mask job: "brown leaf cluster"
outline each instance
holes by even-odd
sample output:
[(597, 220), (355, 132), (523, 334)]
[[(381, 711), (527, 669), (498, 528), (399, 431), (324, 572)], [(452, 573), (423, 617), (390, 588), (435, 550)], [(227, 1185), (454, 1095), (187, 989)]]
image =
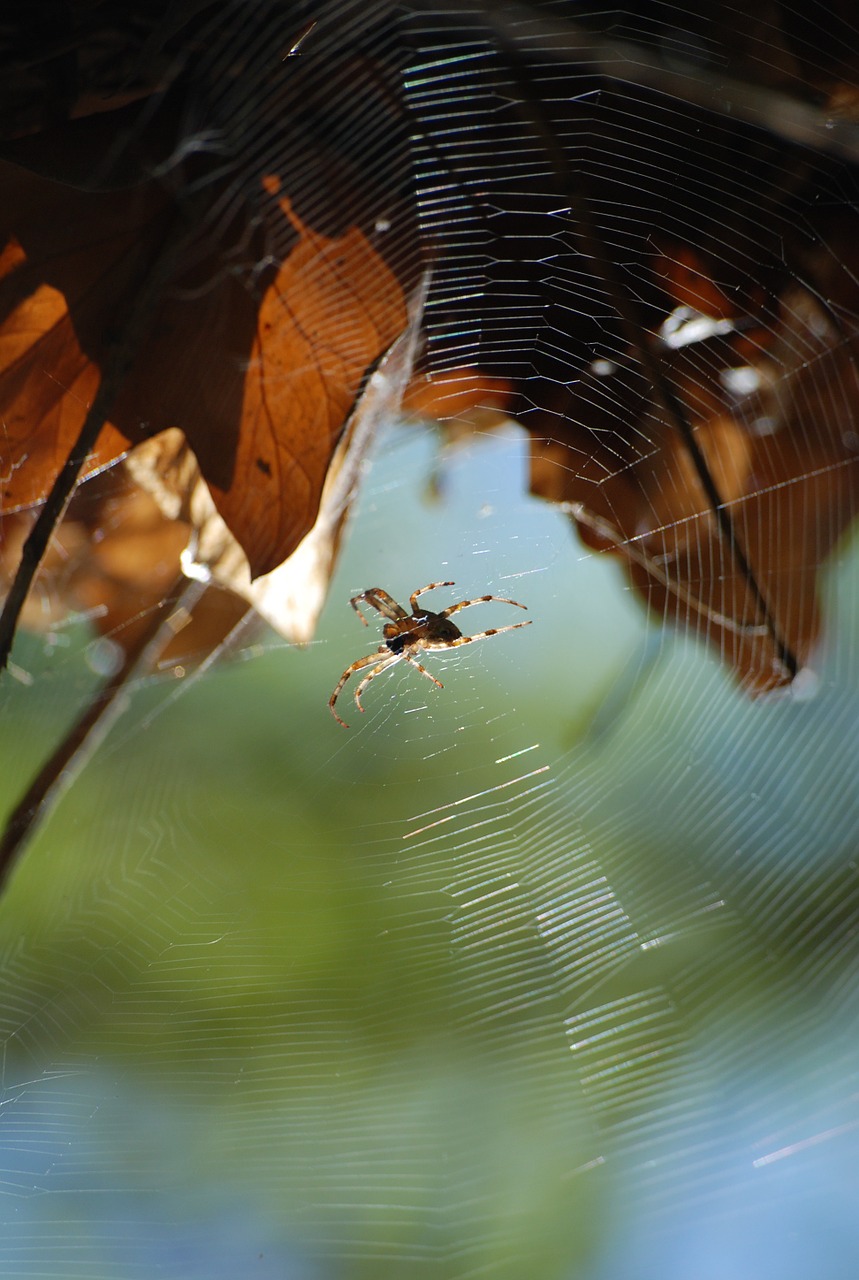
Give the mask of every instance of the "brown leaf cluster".
[[(267, 179), (269, 221), (284, 222), (293, 233), (291, 252), (252, 289), (248, 280), (259, 264), (256, 251), (234, 258), (225, 250), (181, 267), (130, 370), (89, 466), (93, 472), (143, 438), (176, 426), (186, 435), (223, 516), (248, 555), (255, 575), (281, 564), (313, 522), (328, 463), (366, 371), (391, 344), (406, 325), (405, 295), (394, 275), (355, 226), (339, 237), (325, 237), (299, 220), (275, 179)], [(5, 511), (17, 510), (43, 499), (79, 431), (122, 315), (150, 264), (167, 217), (164, 195), (155, 187), (108, 193), (79, 192), (9, 165), (0, 165), (2, 231), (6, 242), (0, 261), (0, 398), (5, 420), (0, 497)]]
[[(291, 637), (307, 639), (333, 560), (376, 402), (365, 401), (371, 378), (406, 330), (413, 357), (417, 322), (408, 323), (405, 273), (384, 259), (364, 225), (339, 218), (320, 231), (279, 170), (259, 164), (240, 211), (209, 178), (204, 207), (185, 208), (179, 254), (87, 462), (89, 476), (129, 453), (121, 483), (93, 484), (73, 502), (27, 616), (52, 620), (58, 608), (99, 612), (105, 629), (133, 639), (135, 608), (143, 614), (185, 567), (235, 593)], [(754, 578), (731, 550), (687, 442), (636, 373), (633, 350), (608, 372), (593, 365), (574, 394), (555, 377), (560, 408), (530, 414), (533, 490), (568, 509), (588, 545), (619, 556), (638, 592), (657, 616), (696, 628), (714, 644), (746, 688), (762, 691), (788, 679), (777, 637), (805, 662), (820, 630), (816, 585), (821, 565), (857, 510), (854, 436), (833, 426), (832, 387), (840, 387), (845, 421), (856, 413), (855, 342), (835, 313), (855, 313), (856, 256), (850, 229), (818, 224), (829, 250), (806, 271), (829, 304), (799, 286), (770, 290), (768, 268), (752, 281), (741, 260), (731, 265), (731, 232), (720, 225), (721, 265), (687, 243), (660, 239), (650, 267), (669, 311), (680, 308), (712, 324), (706, 338), (673, 346), (653, 328), (649, 334)], [(176, 141), (163, 123), (128, 152), (136, 180), (101, 191), (91, 177), (115, 127), (107, 110), (51, 131), (38, 113), (5, 147), (0, 167), (0, 490), (3, 571), (11, 577), (33, 507), (44, 499), (68, 456), (164, 243), (177, 235), (177, 191), (148, 175)], [(450, 434), (486, 428), (519, 410), (532, 389), (477, 367), (411, 381), (407, 410), (445, 420)], [(346, 53), (344, 63), (364, 96), (345, 105), (375, 112), (392, 129), (398, 109), (372, 56)], [(253, 81), (265, 86), (253, 100), (269, 130), (281, 113), (300, 109), (279, 53)], [(360, 188), (357, 161), (340, 146), (324, 156), (316, 186)], [(159, 85), (170, 60), (166, 56), (111, 106), (119, 113)], [(78, 100), (69, 114), (86, 117), (99, 95)], [(204, 50), (201, 30), (189, 17), (194, 57)], [(408, 375), (404, 365), (388, 378), (401, 390)], [(826, 91), (837, 106), (838, 81), (826, 76)], [(747, 389), (739, 394), (729, 375), (744, 373)]]
[[(159, 607), (181, 576), (181, 558), (192, 531), (183, 521), (166, 519), (156, 499), (136, 485), (121, 465), (93, 478), (76, 493), (66, 517), (56, 532), (24, 610), (22, 625), (34, 631), (60, 633), (74, 617), (86, 618), (97, 633), (127, 653), (135, 652)], [(192, 612), (179, 611), (171, 622), (172, 636), (161, 650), (159, 666), (193, 668), (221, 646), (248, 608), (246, 603), (228, 591), (212, 586), (196, 601)], [(33, 511), (22, 511), (3, 520), (3, 541), (0, 547), (0, 575), (7, 580), (14, 573), (24, 540), (34, 520)]]
[[(694, 629), (708, 639), (748, 692), (761, 692), (790, 682), (777, 645), (780, 637), (802, 665), (808, 661), (820, 633), (819, 574), (828, 554), (859, 512), (859, 445), (847, 426), (859, 410), (859, 380), (856, 373), (857, 339), (842, 331), (835, 319), (808, 290), (796, 286), (781, 293), (770, 325), (761, 324), (761, 306), (739, 313), (688, 247), (679, 247), (670, 265), (660, 264), (676, 301), (699, 319), (730, 322), (727, 332), (663, 353), (664, 365), (691, 424), (697, 442), (765, 602), (764, 609), (728, 546), (685, 442), (660, 409), (650, 401), (636, 413), (635, 400), (613, 402), (608, 418), (593, 412), (584, 430), (568, 418), (566, 430), (532, 444), (532, 486), (535, 492), (568, 509), (587, 545), (620, 557), (634, 586), (655, 616)], [(841, 416), (833, 416), (833, 387), (843, 403)], [(733, 391), (732, 374), (745, 378), (745, 392)]]
[[(779, 642), (791, 650), (800, 667), (809, 661), (820, 634), (820, 573), (834, 547), (859, 513), (859, 442), (849, 426), (859, 413), (858, 340), (810, 290), (795, 284), (774, 297), (738, 275), (729, 290), (717, 282), (714, 266), (689, 245), (664, 243), (652, 266), (666, 293), (665, 321), (673, 312), (703, 326), (701, 338), (673, 348), (658, 336), (664, 370), (689, 422), (709, 474), (763, 598), (763, 605), (743, 567), (734, 557), (689, 450), (676, 425), (643, 389), (633, 352), (626, 368), (595, 361), (563, 412), (525, 417), (531, 435), (531, 485), (533, 492), (567, 510), (588, 547), (617, 557), (653, 616), (705, 636), (747, 692), (758, 693), (790, 683)], [(460, 369), (436, 379), (415, 378), (404, 401), (407, 410), (442, 422), (449, 443), (503, 415), (515, 416), (522, 403), (522, 388), (474, 369)], [(839, 252), (822, 253), (807, 269), (836, 307), (856, 310), (850, 263), (857, 256), (844, 229), (830, 229)]]
[[(368, 369), (380, 360), (406, 326), (405, 291), (357, 226), (327, 237), (300, 220), (276, 178), (268, 177), (260, 196), (272, 238), (289, 241), (289, 252), (259, 276), (259, 246), (251, 239), (240, 250), (192, 238), (133, 361), (85, 469), (90, 476), (148, 439), (173, 431), (191, 458), (184, 524), (171, 528), (159, 506), (127, 484), (93, 490), (71, 510), (28, 612), (29, 622), (53, 617), (57, 609), (96, 610), (108, 630), (133, 643), (132, 612), (144, 612), (179, 572), (179, 556), (191, 532), (190, 494), (204, 491), (250, 578), (268, 574), (286, 561), (315, 523), (327, 473)], [(9, 164), (0, 163), (0, 227), (5, 243), (0, 258), (0, 399), (5, 427), (0, 452), (4, 573), (11, 578), (34, 505), (45, 498), (77, 437), (126, 314), (170, 224), (169, 200), (156, 185), (109, 192), (78, 191)], [(111, 555), (124, 565), (116, 573), (106, 567)]]

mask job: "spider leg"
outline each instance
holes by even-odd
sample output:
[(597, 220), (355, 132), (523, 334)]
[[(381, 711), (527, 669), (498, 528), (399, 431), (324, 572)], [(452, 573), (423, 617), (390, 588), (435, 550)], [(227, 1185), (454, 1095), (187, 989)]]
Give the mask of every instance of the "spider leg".
[[(428, 678), (440, 688), (444, 688), (442, 684), (414, 658), (405, 653), (389, 655), (382, 659), (360, 682), (355, 693), (355, 702), (361, 712), (365, 710), (360, 700), (363, 691), (376, 676), (393, 664), (401, 660), (405, 660)], [(371, 655), (374, 659), (377, 654)]]
[(385, 646), (381, 646), (376, 652), (354, 662), (346, 668), (329, 699), (329, 707), (336, 720), (344, 727), (349, 727), (339, 716), (334, 708), (337, 699), (343, 687), (352, 674), (378, 661), (380, 654), (385, 651)]
[(414, 667), (433, 682), (439, 688), (444, 688), (443, 684), (437, 679), (413, 657), (405, 653), (401, 655), (410, 665)]
[(493, 601), (501, 603), (506, 603), (527, 610), (527, 606), (521, 604), (511, 599), (503, 598), (492, 595), (485, 595), (478, 598), (462, 601), (449, 607), (441, 612), (439, 616), (445, 618), (449, 617), (463, 609), (482, 603)]
[(427, 677), (440, 688), (444, 688), (442, 684), (414, 658), (404, 654), (392, 654), (387, 658), (378, 663), (360, 682), (355, 694), (355, 699), (360, 711), (365, 711), (360, 701), (361, 694), (374, 677), (395, 662), (403, 659)]
[(379, 587), (372, 587), (351, 598), (350, 603), (364, 625), (368, 625), (366, 619), (359, 606), (359, 602), (365, 602), (391, 621), (398, 621), (408, 617), (404, 609), (385, 591)]
[(440, 587), (456, 585), (454, 582), (447, 581), (445, 582), (434, 582), (415, 591), (410, 597), (410, 604), (413, 615), (417, 613), (417, 601), (420, 596), (430, 591)]
[(447, 649), (471, 643), (499, 634), (531, 625), (531, 619), (527, 621), (498, 628), (492, 628), (471, 636), (462, 636), (454, 640), (437, 642), (427, 641), (422, 642), (425, 649)]
[[(361, 695), (364, 690), (375, 677), (387, 668), (400, 660), (403, 655), (395, 654), (388, 652), (386, 656), (382, 658), (360, 682), (355, 692), (355, 702), (359, 710), (363, 713), (365, 709), (360, 701)], [(374, 654), (374, 659), (379, 654)]]

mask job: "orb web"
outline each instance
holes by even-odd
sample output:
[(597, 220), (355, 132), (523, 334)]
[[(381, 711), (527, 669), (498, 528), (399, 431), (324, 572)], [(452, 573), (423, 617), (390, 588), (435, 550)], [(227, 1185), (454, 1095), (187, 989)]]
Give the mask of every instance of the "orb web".
[[(409, 180), (361, 210), (391, 227), (408, 201), (431, 275), (422, 370), (436, 380), (466, 369), (509, 384), (517, 427), (495, 424), (464, 434), (393, 422), (377, 449), (316, 642), (303, 651), (269, 640), (234, 666), (210, 670), (178, 698), (162, 677), (139, 681), (130, 709), (33, 846), (4, 901), (3, 1095), (0, 1110), (0, 1256), (11, 1275), (546, 1276), (801, 1274), (823, 1269), (820, 1232), (828, 1230), (827, 1275), (848, 1274), (856, 1243), (850, 1200), (856, 1129), (856, 554), (850, 531), (855, 499), (854, 32), (836, 7), (829, 34), (783, 5), (760, 19), (674, 7), (365, 5), (301, 6), (321, 23), (316, 67), (334, 50), (328, 137), (338, 160), (385, 183), (389, 90), (396, 83)], [(401, 663), (372, 682), (344, 732), (325, 709), (339, 672), (380, 642), (349, 610), (348, 597), (378, 584), (402, 602), (423, 583), (450, 579), (428, 607), (490, 593), (524, 602), (535, 625), (431, 660), (441, 691)], [(35, 685), (5, 690), (10, 785), (22, 786), (57, 723), (88, 686), (85, 636), (73, 628), (26, 650)], [(678, 388), (739, 544), (749, 553), (765, 607), (750, 589), (671, 417), (652, 395), (630, 318)], [(296, 140), (296, 200), (339, 217), (338, 197), (312, 162), (319, 122)], [(377, 95), (366, 135), (349, 115), (352, 35)], [(797, 650), (799, 676), (770, 681), (782, 632)], [(506, 624), (503, 605), (469, 613), (472, 630)], [(586, 251), (595, 235), (616, 279)]]

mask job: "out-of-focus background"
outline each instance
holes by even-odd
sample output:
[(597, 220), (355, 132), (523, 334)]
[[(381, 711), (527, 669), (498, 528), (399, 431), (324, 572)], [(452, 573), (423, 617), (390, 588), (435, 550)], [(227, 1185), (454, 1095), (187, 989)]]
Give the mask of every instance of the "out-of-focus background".
[[(828, 575), (827, 646), (815, 698), (749, 703), (697, 642), (647, 627), (613, 560), (583, 552), (559, 515), (525, 494), (524, 437), (510, 428), (445, 456), (434, 434), (411, 427), (391, 431), (370, 474), (318, 638), (304, 650), (269, 639), (193, 684), (165, 677), (138, 682), (130, 708), (27, 853), (3, 903), (4, 1103), (0, 1118), (6, 1275), (109, 1276), (665, 1275), (848, 1275), (855, 1255), (852, 847), (855, 825), (855, 558), (847, 546)], [(534, 626), (434, 660), (444, 691), (399, 667), (372, 682), (362, 718), (343, 692), (344, 731), (325, 702), (343, 666), (376, 643), (347, 606), (351, 593), (382, 584), (398, 597), (442, 574), (455, 580), (444, 601), (490, 591), (526, 602)], [(90, 681), (85, 634), (72, 627), (52, 644), (30, 639), (17, 660), (36, 676), (32, 688), (6, 686), (2, 722), (5, 800), (13, 801)], [(502, 605), (468, 611), (475, 626), (509, 620)]]

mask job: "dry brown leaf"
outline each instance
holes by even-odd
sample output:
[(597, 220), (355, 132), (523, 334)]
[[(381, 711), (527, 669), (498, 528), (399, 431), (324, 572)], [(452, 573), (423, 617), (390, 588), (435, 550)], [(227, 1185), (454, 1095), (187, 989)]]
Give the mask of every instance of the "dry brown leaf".
[(422, 373), (411, 380), (403, 401), (403, 412), (419, 417), (425, 417), (445, 422), (461, 421), (470, 424), (481, 421), (484, 415), (508, 417), (514, 394), (513, 384), (504, 379), (489, 377), (474, 369), (465, 368), (432, 376)]
[[(810, 294), (798, 289), (783, 296), (780, 320), (754, 367), (760, 388), (738, 405), (720, 383), (719, 372), (738, 360), (727, 343), (720, 362), (711, 349), (702, 357), (694, 346), (675, 353), (670, 365), (672, 380), (686, 406), (700, 447), (765, 597), (774, 626), (802, 664), (807, 663), (820, 630), (817, 577), (824, 560), (859, 511), (859, 457), (850, 433), (833, 430), (831, 388), (839, 385), (852, 414), (859, 412), (859, 381), (855, 369), (859, 339), (844, 340)], [(570, 510), (587, 545), (620, 555), (633, 582), (655, 615), (690, 625), (707, 637), (750, 693), (784, 685), (790, 679), (750, 585), (732, 559), (686, 447), (676, 432), (651, 411), (640, 425), (651, 451), (622, 465), (621, 441), (568, 426), (567, 437), (532, 441), (532, 490)]]
[(183, 522), (191, 538), (181, 560), (188, 575), (204, 581), (212, 580), (242, 597), (287, 640), (304, 644), (312, 635), (326, 596), (344, 521), (359, 484), (360, 474), (378, 428), (396, 414), (414, 364), (427, 285), (426, 279), (413, 297), (409, 326), (377, 365), (357, 403), (328, 468), (316, 522), (289, 558), (269, 573), (252, 580), (247, 557), (221, 517), (190, 448), (179, 430), (167, 430), (130, 452), (125, 467), (138, 485), (153, 495), (166, 519)]
[[(125, 297), (133, 293), (162, 222), (163, 201), (152, 192), (86, 194), (65, 188), (0, 162), (0, 239), (0, 406), (4, 427), (0, 450), (0, 502), (7, 513), (43, 500), (78, 434), (100, 379), (96, 360), (102, 356)], [(98, 469), (127, 449), (127, 439), (109, 427), (103, 431), (87, 471)]]
[(405, 329), (408, 320), (402, 286), (357, 227), (350, 227), (343, 236), (329, 238), (314, 231), (297, 217), (287, 196), (276, 201), (300, 238), (265, 291), (243, 386), (242, 417), (234, 472), (226, 488), (207, 466), (208, 452), (194, 430), (186, 432), (221, 515), (245, 551), (254, 577), (273, 571), (290, 555), (315, 520), (328, 466), (344, 424), (356, 401), (364, 375)]
[[(80, 488), (54, 537), (23, 611), (23, 625), (34, 632), (61, 631), (72, 616), (86, 616), (97, 635), (113, 642), (124, 652), (133, 653), (165, 597), (181, 575), (181, 557), (190, 537), (189, 525), (165, 517), (156, 499), (136, 485), (121, 466), (92, 479)], [(196, 600), (191, 611), (182, 610), (170, 617), (173, 636), (164, 646), (159, 665), (197, 666), (220, 648), (248, 609), (248, 603), (213, 585)], [(0, 529), (0, 586), (14, 574), (22, 544), (35, 516), (30, 510), (5, 516)]]
[[(336, 237), (324, 237), (300, 220), (272, 177), (261, 194), (269, 230), (282, 244), (287, 229), (293, 242), (285, 258), (258, 281), (259, 244), (243, 242), (240, 250), (191, 246), (120, 391), (87, 470), (96, 470), (144, 437), (174, 426), (184, 430), (224, 519), (245, 551), (254, 575), (270, 571), (289, 555), (314, 522), (329, 461), (367, 371), (403, 330), (407, 320), (403, 289), (357, 226)], [(1, 163), (0, 223), (7, 238), (0, 264), (0, 402), (6, 430), (0, 447), (1, 499), (6, 512), (40, 501), (46, 495), (81, 427), (112, 340), (151, 258), (164, 225), (165, 197), (154, 185), (127, 192), (80, 192)]]
[[(165, 520), (152, 497), (123, 481), (122, 473), (115, 469), (89, 481), (79, 492), (55, 534), (24, 609), (23, 622), (30, 629), (43, 631), (61, 627), (70, 615), (86, 614), (99, 634), (110, 636), (125, 647), (133, 644), (135, 624), (157, 604), (178, 575), (180, 553), (187, 540), (187, 529)], [(1, 572), (7, 580), (14, 574), (22, 544), (35, 517), (32, 511), (24, 511), (3, 518)]]

